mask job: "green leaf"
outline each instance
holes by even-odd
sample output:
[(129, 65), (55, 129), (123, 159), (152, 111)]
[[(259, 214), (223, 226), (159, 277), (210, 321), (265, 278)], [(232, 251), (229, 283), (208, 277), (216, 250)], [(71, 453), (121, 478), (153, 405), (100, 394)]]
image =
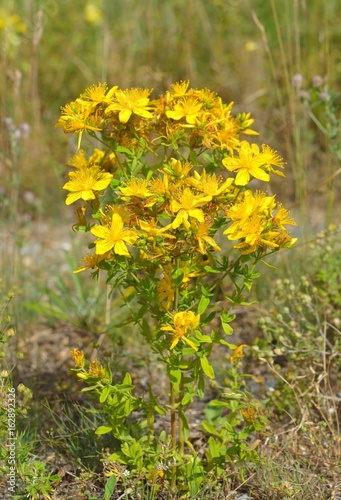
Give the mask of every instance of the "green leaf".
[(166, 413), (167, 413), (165, 408), (161, 407), (161, 406), (156, 404), (154, 407), (155, 412), (161, 415), (166, 415)]
[(234, 320), (236, 316), (231, 314), (230, 313), (226, 311), (222, 311), (220, 315), (221, 323), (222, 323), (222, 327), (226, 335), (232, 335), (233, 333), (233, 328), (228, 324), (230, 323)]
[(170, 381), (175, 389), (176, 389), (179, 387), (181, 379), (181, 370), (177, 368), (170, 367), (169, 372)]
[(132, 380), (131, 375), (127, 372), (125, 375), (124, 379), (123, 380), (122, 385), (130, 385), (132, 384)]
[(213, 407), (220, 408), (229, 408), (230, 406), (230, 404), (226, 402), (218, 400), (214, 400), (210, 402), (210, 407), (215, 408)]
[(103, 390), (100, 396), (100, 403), (104, 403), (106, 400), (110, 392), (110, 386), (106, 386)]
[(184, 411), (183, 411), (179, 409), (178, 412), (179, 419), (181, 420), (182, 424), (181, 437), (183, 441), (189, 440), (188, 439), (190, 434), (188, 421)]
[(232, 335), (233, 333), (233, 328), (227, 323), (223, 322), (222, 325), (222, 327), (226, 335)]
[(221, 453), (220, 454), (221, 447), (220, 443), (211, 436), (208, 441), (209, 445), (210, 452), (213, 458), (215, 458), (219, 457)]
[(202, 372), (199, 372), (198, 377), (198, 383), (197, 390), (197, 394), (200, 399), (202, 399), (204, 398), (205, 380), (204, 376), (203, 376)]
[(214, 318), (216, 314), (216, 311), (212, 311), (209, 315), (204, 318), (201, 318), (201, 326), (205, 326), (211, 322)]
[(112, 431), (114, 429), (110, 426), (100, 426), (100, 427), (96, 429), (95, 434), (99, 435), (103, 435), (108, 433)]
[(226, 311), (222, 311), (220, 315), (221, 321), (225, 323), (229, 323), (233, 321), (236, 317), (236, 315), (234, 314), (230, 314), (230, 313)]
[(194, 149), (191, 148), (189, 153), (189, 157), (191, 161), (194, 165), (198, 165), (198, 160), (197, 155)]
[(210, 299), (206, 296), (202, 295), (200, 301), (199, 300), (198, 310), (198, 314), (201, 315), (205, 312), (210, 302)]
[(100, 384), (96, 384), (96, 385), (83, 388), (81, 391), (82, 392), (88, 392), (93, 390), (97, 390), (96, 389), (101, 387), (101, 385)]
[(207, 343), (212, 343), (212, 338), (208, 335), (202, 335), (200, 331), (196, 331), (196, 338), (202, 343), (206, 342)]
[(186, 469), (186, 474), (189, 487), (190, 498), (195, 498), (199, 492), (200, 486), (204, 479), (204, 468), (198, 456), (190, 457), (189, 462)]
[(112, 496), (115, 489), (117, 479), (116, 479), (115, 475), (112, 475), (107, 481), (105, 486), (104, 499), (105, 500), (110, 500)]
[(116, 151), (122, 153), (124, 153), (130, 156), (132, 155), (132, 152), (128, 149), (124, 147), (119, 145), (119, 146), (116, 147)]
[(181, 403), (184, 407), (185, 406), (190, 403), (192, 403), (193, 399), (192, 395), (189, 393), (187, 393), (182, 399)]
[(218, 437), (220, 437), (220, 435), (218, 431), (216, 430), (215, 426), (206, 421), (202, 421), (202, 426), (205, 431), (210, 434), (214, 435)]
[(151, 334), (151, 330), (149, 324), (145, 318), (143, 318), (142, 321), (142, 325), (141, 327), (143, 336), (147, 338), (147, 339), (149, 338)]
[(217, 274), (221, 272), (220, 270), (212, 268), (211, 266), (206, 266), (204, 267), (205, 271), (206, 271), (210, 273), (214, 273)]
[(175, 285), (178, 286), (182, 283), (184, 273), (182, 268), (176, 268), (171, 274), (172, 280)]
[(214, 371), (212, 366), (209, 362), (208, 358), (204, 357), (200, 358), (200, 361), (202, 369), (206, 376), (210, 378), (210, 379), (214, 379), (215, 377)]
[(223, 392), (222, 396), (224, 399), (233, 400), (242, 400), (244, 397), (245, 396), (241, 393), (233, 392)]

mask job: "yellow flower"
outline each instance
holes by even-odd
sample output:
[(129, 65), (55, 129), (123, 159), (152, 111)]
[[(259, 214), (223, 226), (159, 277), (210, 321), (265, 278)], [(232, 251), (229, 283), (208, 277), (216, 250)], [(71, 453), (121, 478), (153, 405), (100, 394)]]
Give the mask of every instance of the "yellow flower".
[(85, 201), (95, 199), (96, 197), (94, 192), (103, 190), (108, 187), (113, 176), (109, 173), (101, 171), (96, 167), (91, 168), (82, 168), (68, 174), (70, 179), (62, 188), (71, 192), (66, 197), (66, 203), (68, 206), (79, 199), (83, 199)]
[(140, 178), (135, 178), (130, 180), (126, 187), (121, 187), (119, 188), (123, 195), (128, 196), (128, 197), (133, 196), (140, 198), (146, 198), (152, 196), (152, 193), (149, 191), (148, 186), (149, 183), (148, 180)]
[(257, 410), (248, 405), (247, 405), (246, 409), (241, 409), (240, 412), (245, 420), (249, 423), (255, 423), (256, 421), (259, 417)]
[(79, 350), (75, 348), (71, 351), (71, 354), (74, 359), (75, 364), (77, 368), (83, 368), (85, 360), (84, 359), (84, 352)]
[(234, 222), (224, 233), (225, 234), (233, 233), (242, 223), (254, 214), (263, 214), (263, 217), (267, 219), (271, 217), (272, 212), (276, 205), (275, 200), (275, 196), (268, 197), (263, 193), (256, 191), (255, 195), (249, 190), (247, 190), (239, 202), (232, 206), (225, 214)]
[(89, 368), (89, 375), (92, 377), (96, 377), (100, 378), (100, 379), (105, 377), (105, 370), (102, 365), (101, 366), (98, 360), (99, 359), (96, 359), (92, 361)]
[(255, 197), (249, 190), (244, 193), (244, 196), (240, 203), (237, 203), (228, 210), (226, 215), (230, 217), (233, 222), (231, 226), (224, 231), (230, 240), (244, 240), (233, 247), (241, 250), (243, 254), (248, 254), (253, 252), (259, 247), (266, 247), (275, 248), (279, 246), (277, 242), (278, 232), (273, 230), (275, 228), (272, 222), (272, 212), (276, 205), (274, 198), (275, 196), (270, 197), (256, 191)]
[(170, 273), (167, 273), (165, 269), (163, 278), (158, 281), (157, 288), (157, 296), (159, 301), (164, 303), (163, 305), (164, 309), (168, 310), (174, 301), (175, 290), (174, 290)]
[(180, 265), (182, 269), (183, 273), (182, 284), (186, 286), (186, 284), (190, 282), (191, 278), (194, 278), (200, 276), (202, 276), (206, 273), (202, 273), (200, 270), (191, 270), (188, 266), (186, 262), (180, 262)]
[(160, 171), (164, 173), (164, 174), (181, 179), (185, 178), (191, 169), (192, 167), (191, 163), (187, 162), (183, 163), (181, 161), (174, 158), (170, 158), (170, 160), (169, 164)]
[(264, 152), (260, 152), (258, 145), (254, 144), (250, 144), (247, 142), (243, 142), (238, 152), (239, 157), (227, 157), (222, 160), (223, 165), (230, 171), (236, 171), (237, 173), (235, 180), (235, 184), (239, 186), (245, 186), (250, 181), (251, 177), (268, 182), (270, 179), (270, 175), (264, 170), (268, 170), (273, 157), (268, 151)]
[(166, 231), (172, 228), (172, 225), (170, 224), (166, 226), (162, 227), (157, 227), (157, 223), (154, 219), (148, 222), (141, 220), (139, 221), (140, 227), (141, 229), (152, 237), (155, 237), (160, 236), (175, 239), (175, 236), (169, 233), (166, 233)]
[(282, 231), (286, 232), (286, 227), (285, 229), (284, 224), (297, 226), (295, 225), (298, 225), (296, 223), (291, 216), (288, 210), (284, 208), (281, 204), (278, 204), (277, 213), (273, 219), (273, 223)]
[(191, 227), (188, 221), (188, 217), (192, 217), (200, 222), (204, 222), (204, 214), (202, 210), (197, 207), (205, 205), (209, 201), (211, 201), (211, 196), (206, 196), (206, 197), (194, 195), (190, 189), (191, 188), (186, 188), (180, 197), (179, 201), (173, 199), (171, 202), (171, 209), (174, 213), (178, 213), (176, 217), (171, 226), (175, 229), (178, 228), (182, 223), (187, 230)]
[(239, 144), (239, 140), (237, 134), (237, 126), (235, 121), (232, 117), (224, 120), (224, 124), (222, 128), (217, 128), (214, 123), (212, 125), (209, 121), (205, 127), (203, 141), (206, 147), (210, 149), (220, 148), (221, 149), (227, 149), (231, 154), (235, 148), (236, 149)]
[[(240, 133), (244, 133), (243, 134), (256, 136), (260, 134), (259, 133), (249, 128), (254, 122), (254, 119), (252, 118), (250, 113), (241, 113), (237, 115), (237, 119), (239, 124)], [(264, 144), (262, 147), (264, 148)]]
[(152, 107), (148, 106), (151, 91), (147, 89), (132, 88), (124, 91), (120, 90), (116, 91), (111, 104), (106, 109), (106, 113), (119, 111), (119, 121), (122, 123), (127, 123), (133, 113), (147, 119), (153, 118), (153, 114), (148, 111)]
[(96, 148), (95, 148), (92, 155), (90, 157), (87, 161), (84, 150), (78, 150), (70, 159), (67, 164), (72, 167), (81, 170), (94, 165), (99, 165), (105, 157), (105, 152)]
[(155, 178), (150, 181), (150, 185), (149, 188), (152, 193), (160, 195), (164, 195), (168, 192), (169, 188), (168, 176), (164, 174), (163, 178)]
[(83, 150), (78, 150), (77, 153), (72, 156), (69, 160), (67, 164), (69, 166), (79, 169), (83, 169), (87, 167), (88, 166), (88, 162), (86, 158), (85, 153)]
[(107, 83), (99, 83), (96, 85), (92, 85), (86, 89), (85, 89), (84, 93), (80, 95), (79, 101), (85, 104), (91, 102), (92, 104), (92, 108), (103, 102), (108, 102), (110, 98), (114, 93), (118, 87), (114, 87), (110, 89), (107, 95), (106, 95), (108, 88)]
[(83, 132), (86, 130), (91, 131), (100, 131), (101, 129), (95, 119), (91, 114), (93, 106), (91, 102), (86, 102), (78, 99), (62, 107), (62, 115), (57, 122), (56, 127), (63, 127), (65, 133), (73, 132), (79, 134), (78, 141), (78, 149), (79, 149)]
[(213, 238), (208, 235), (209, 229), (212, 223), (206, 222), (196, 224), (191, 224), (191, 226), (194, 230), (195, 236), (194, 236), (198, 243), (199, 252), (205, 255), (207, 251), (205, 243), (211, 246), (215, 251), (221, 251), (221, 249), (218, 245)]
[[(278, 234), (276, 231), (266, 231), (266, 221), (261, 219), (259, 215), (253, 213), (249, 218), (242, 220), (239, 224), (238, 228), (228, 236), (228, 239), (233, 240), (245, 240), (233, 247), (240, 250), (241, 250), (243, 254), (248, 254), (256, 251), (258, 247), (265, 247), (276, 248), (279, 246), (275, 241)], [(231, 227), (224, 232), (224, 234), (229, 234)]]
[(202, 108), (202, 104), (194, 97), (185, 97), (182, 101), (175, 104), (173, 110), (166, 111), (166, 116), (175, 120), (179, 120), (185, 117), (187, 124), (191, 125), (195, 125), (198, 119), (200, 112)]
[(196, 329), (200, 323), (200, 315), (195, 315), (192, 311), (176, 312), (173, 317), (173, 326), (166, 324), (167, 325), (162, 325), (161, 330), (164, 331), (168, 331), (173, 333), (173, 340), (170, 349), (172, 350), (178, 343), (181, 339), (185, 342), (196, 351), (199, 350), (194, 343), (186, 337)]
[(101, 239), (95, 240), (96, 248), (96, 253), (102, 255), (113, 249), (114, 253), (129, 257), (130, 255), (125, 243), (132, 245), (137, 239), (137, 233), (133, 230), (127, 230), (123, 228), (123, 221), (120, 215), (116, 213), (112, 214), (111, 227), (106, 227), (97, 225), (91, 228), (91, 233)]
[(189, 80), (185, 80), (187, 81), (183, 81), (175, 83), (171, 85), (171, 93), (172, 97), (182, 97), (185, 95), (186, 95), (189, 85)]
[(194, 187), (198, 190), (202, 192), (206, 195), (211, 197), (218, 196), (227, 192), (230, 191), (230, 187), (233, 182), (233, 178), (228, 178), (223, 183), (223, 178), (214, 174), (207, 174), (204, 168), (201, 176), (196, 172), (194, 172), (194, 176), (190, 178), (188, 182)]
[(98, 267), (99, 263), (106, 259), (108, 257), (108, 253), (102, 255), (92, 254), (86, 254), (83, 259), (83, 260), (85, 264), (72, 272), (76, 274), (84, 271), (90, 269), (98, 269)]
[(241, 359), (243, 356), (243, 351), (245, 347), (249, 347), (247, 345), (243, 344), (238, 346), (234, 349), (234, 350), (232, 354), (229, 358), (230, 363), (231, 362)]
[(96, 148), (93, 151), (92, 155), (90, 157), (88, 162), (89, 164), (89, 166), (96, 165), (100, 164), (104, 158), (105, 156), (105, 152)]
[(273, 168), (275, 166), (282, 168), (284, 168), (283, 161), (283, 159), (278, 155), (276, 151), (275, 151), (267, 145), (262, 145), (262, 152), (264, 159), (264, 167), (267, 171), (272, 172), (280, 176), (285, 177), (284, 173)]
[(188, 94), (195, 97), (202, 103), (204, 108), (208, 110), (213, 110), (218, 109), (220, 110), (222, 105), (221, 98), (219, 97), (214, 93), (208, 89), (207, 88), (205, 89), (191, 89)]

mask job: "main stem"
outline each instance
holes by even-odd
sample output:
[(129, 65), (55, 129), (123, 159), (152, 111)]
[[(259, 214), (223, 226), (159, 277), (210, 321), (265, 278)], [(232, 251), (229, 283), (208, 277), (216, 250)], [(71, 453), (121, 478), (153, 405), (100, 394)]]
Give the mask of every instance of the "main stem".
[(171, 439), (172, 447), (173, 451), (176, 451), (176, 446), (177, 442), (176, 437), (176, 412), (175, 408), (176, 404), (175, 399), (175, 392), (172, 384), (170, 381), (170, 409), (171, 413), (170, 417), (171, 423)]
[[(172, 383), (170, 380), (170, 412), (171, 434), (171, 440), (172, 448), (173, 452), (176, 452), (177, 445), (176, 426), (176, 404), (175, 391)], [(178, 309), (179, 290), (177, 286), (174, 293), (173, 313), (176, 313)], [(172, 487), (174, 488), (176, 484), (176, 465), (174, 465), (172, 469)], [(178, 263), (177, 258), (176, 260), (176, 266)]]
[[(183, 422), (182, 418), (179, 417), (179, 422), (178, 426), (179, 432), (179, 452), (182, 457), (184, 453), (184, 449), (183, 428)], [(181, 412), (183, 408), (182, 405), (182, 400), (184, 396), (184, 376), (182, 372), (181, 376), (180, 387), (179, 399), (178, 402), (179, 409)]]

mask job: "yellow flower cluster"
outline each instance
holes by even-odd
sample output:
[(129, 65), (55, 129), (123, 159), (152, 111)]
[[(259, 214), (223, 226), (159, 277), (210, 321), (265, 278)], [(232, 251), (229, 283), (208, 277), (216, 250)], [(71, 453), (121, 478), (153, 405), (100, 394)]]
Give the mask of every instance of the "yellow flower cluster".
[(171, 350), (177, 345), (180, 340), (184, 341), (191, 347), (196, 351), (198, 350), (197, 346), (189, 339), (186, 337), (191, 333), (199, 326), (200, 322), (200, 315), (196, 315), (191, 311), (186, 311), (182, 312), (178, 312), (173, 315), (172, 321), (173, 325), (165, 324), (161, 326), (161, 331), (167, 331), (173, 333), (173, 341), (170, 347)]
[(276, 207), (275, 196), (267, 197), (264, 193), (256, 192), (254, 196), (251, 191), (247, 190), (241, 195), (240, 200), (227, 210), (227, 215), (233, 223), (224, 231), (230, 240), (242, 240), (234, 247), (240, 250), (244, 254), (249, 254), (254, 252), (261, 248), (277, 248), (285, 246), (290, 246), (297, 240), (291, 238), (284, 225), (285, 224), (296, 225), (286, 209), (279, 205), (276, 215), (273, 214)]
[(65, 133), (73, 132), (79, 135), (79, 145), (84, 131), (93, 132), (101, 132), (102, 136), (111, 139), (125, 147), (130, 147), (136, 145), (136, 134), (131, 133), (133, 129), (138, 132), (139, 137), (146, 137), (151, 130), (157, 133), (160, 139), (170, 144), (189, 134), (190, 144), (195, 147), (205, 147), (209, 149), (226, 149), (231, 152), (239, 146), (239, 136), (241, 132), (251, 135), (258, 135), (248, 127), (254, 122), (249, 115), (232, 116), (233, 103), (227, 106), (222, 101), (220, 97), (207, 89), (199, 90), (189, 88), (189, 81), (172, 84), (170, 90), (157, 100), (150, 100), (151, 90), (137, 88), (122, 90), (115, 86), (108, 90), (107, 84), (100, 83), (90, 87), (76, 100), (62, 107), (61, 116), (56, 126), (63, 128)]
[[(248, 185), (252, 179), (267, 183), (272, 174), (283, 176), (283, 159), (267, 145), (258, 146), (245, 140), (242, 135), (258, 135), (250, 129), (253, 121), (249, 114), (232, 115), (233, 103), (226, 105), (218, 95), (206, 89), (192, 89), (187, 81), (174, 84), (156, 100), (151, 99), (151, 90), (136, 88), (124, 90), (101, 83), (89, 87), (79, 98), (63, 107), (57, 126), (62, 127), (65, 133), (77, 133), (79, 146), (85, 131), (108, 147), (104, 150), (94, 150), (89, 159), (81, 149), (70, 159), (69, 166), (73, 168), (64, 187), (68, 192), (66, 200), (67, 205), (79, 200), (86, 202), (91, 209), (92, 220), (86, 221), (84, 206), (78, 209), (79, 226), (95, 235), (95, 254), (86, 254), (83, 265), (76, 272), (90, 269), (113, 268), (115, 263), (126, 262), (155, 279), (154, 298), (160, 309), (169, 310), (177, 299), (175, 292), (180, 287), (190, 293), (191, 283), (207, 272), (202, 264), (214, 251), (223, 255), (228, 252), (228, 240), (233, 241), (235, 249), (246, 255), (254, 255), (257, 259), (282, 247), (291, 246), (295, 241), (287, 231), (286, 226), (295, 224), (286, 209), (276, 203), (275, 197), (259, 192), (253, 193)], [(172, 326), (164, 325), (162, 329), (173, 333), (172, 349), (181, 339), (195, 349), (195, 344), (186, 337), (196, 326), (197, 318), (190, 311), (175, 313)], [(174, 266), (180, 269), (179, 276), (173, 277)]]
[(102, 379), (107, 375), (104, 368), (97, 359), (93, 360), (90, 364), (88, 370), (86, 370), (85, 365), (85, 357), (84, 352), (75, 348), (71, 350), (71, 355), (74, 359), (76, 369), (78, 378), (83, 379), (81, 380), (86, 380), (90, 377)]
[(66, 204), (69, 205), (80, 199), (85, 201), (94, 200), (100, 191), (105, 190), (109, 185), (113, 176), (112, 174), (103, 170), (100, 165), (101, 160), (105, 157), (105, 153), (96, 149), (93, 154), (87, 162), (84, 152), (80, 151), (70, 160), (69, 165), (75, 167), (75, 171), (68, 172), (69, 180), (62, 188), (69, 191), (66, 200)]

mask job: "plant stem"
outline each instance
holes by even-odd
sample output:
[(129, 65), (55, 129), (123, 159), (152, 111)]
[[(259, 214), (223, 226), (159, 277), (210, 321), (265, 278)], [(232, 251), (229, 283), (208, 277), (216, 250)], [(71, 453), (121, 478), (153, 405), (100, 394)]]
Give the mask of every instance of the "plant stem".
[[(179, 418), (179, 422), (178, 426), (179, 432), (179, 452), (182, 457), (184, 453), (184, 449), (183, 428), (183, 422), (182, 418)], [(184, 394), (184, 376), (182, 372), (181, 376), (180, 387), (180, 391), (179, 395), (178, 404), (179, 411), (183, 411), (182, 401)]]
[(175, 400), (175, 392), (172, 383), (170, 383), (170, 400), (171, 416), (170, 414), (171, 420), (171, 436), (172, 448), (174, 452), (176, 449), (176, 421)]
[[(175, 392), (171, 381), (170, 383), (170, 406), (171, 434), (171, 438), (172, 450), (175, 454), (176, 448), (176, 422), (175, 399)], [(174, 458), (174, 464), (172, 467), (172, 488), (174, 489), (176, 485), (176, 473), (175, 456)]]
[[(174, 453), (177, 447), (176, 430), (176, 410), (175, 391), (172, 383), (170, 380), (170, 409), (171, 415), (170, 413), (171, 427), (171, 437), (172, 449)], [(176, 313), (178, 308), (179, 292), (178, 286), (175, 289), (174, 295), (173, 308), (173, 312)], [(172, 471), (172, 487), (175, 487), (176, 483), (176, 465), (174, 465)], [(176, 268), (178, 265), (178, 259), (176, 259)]]

